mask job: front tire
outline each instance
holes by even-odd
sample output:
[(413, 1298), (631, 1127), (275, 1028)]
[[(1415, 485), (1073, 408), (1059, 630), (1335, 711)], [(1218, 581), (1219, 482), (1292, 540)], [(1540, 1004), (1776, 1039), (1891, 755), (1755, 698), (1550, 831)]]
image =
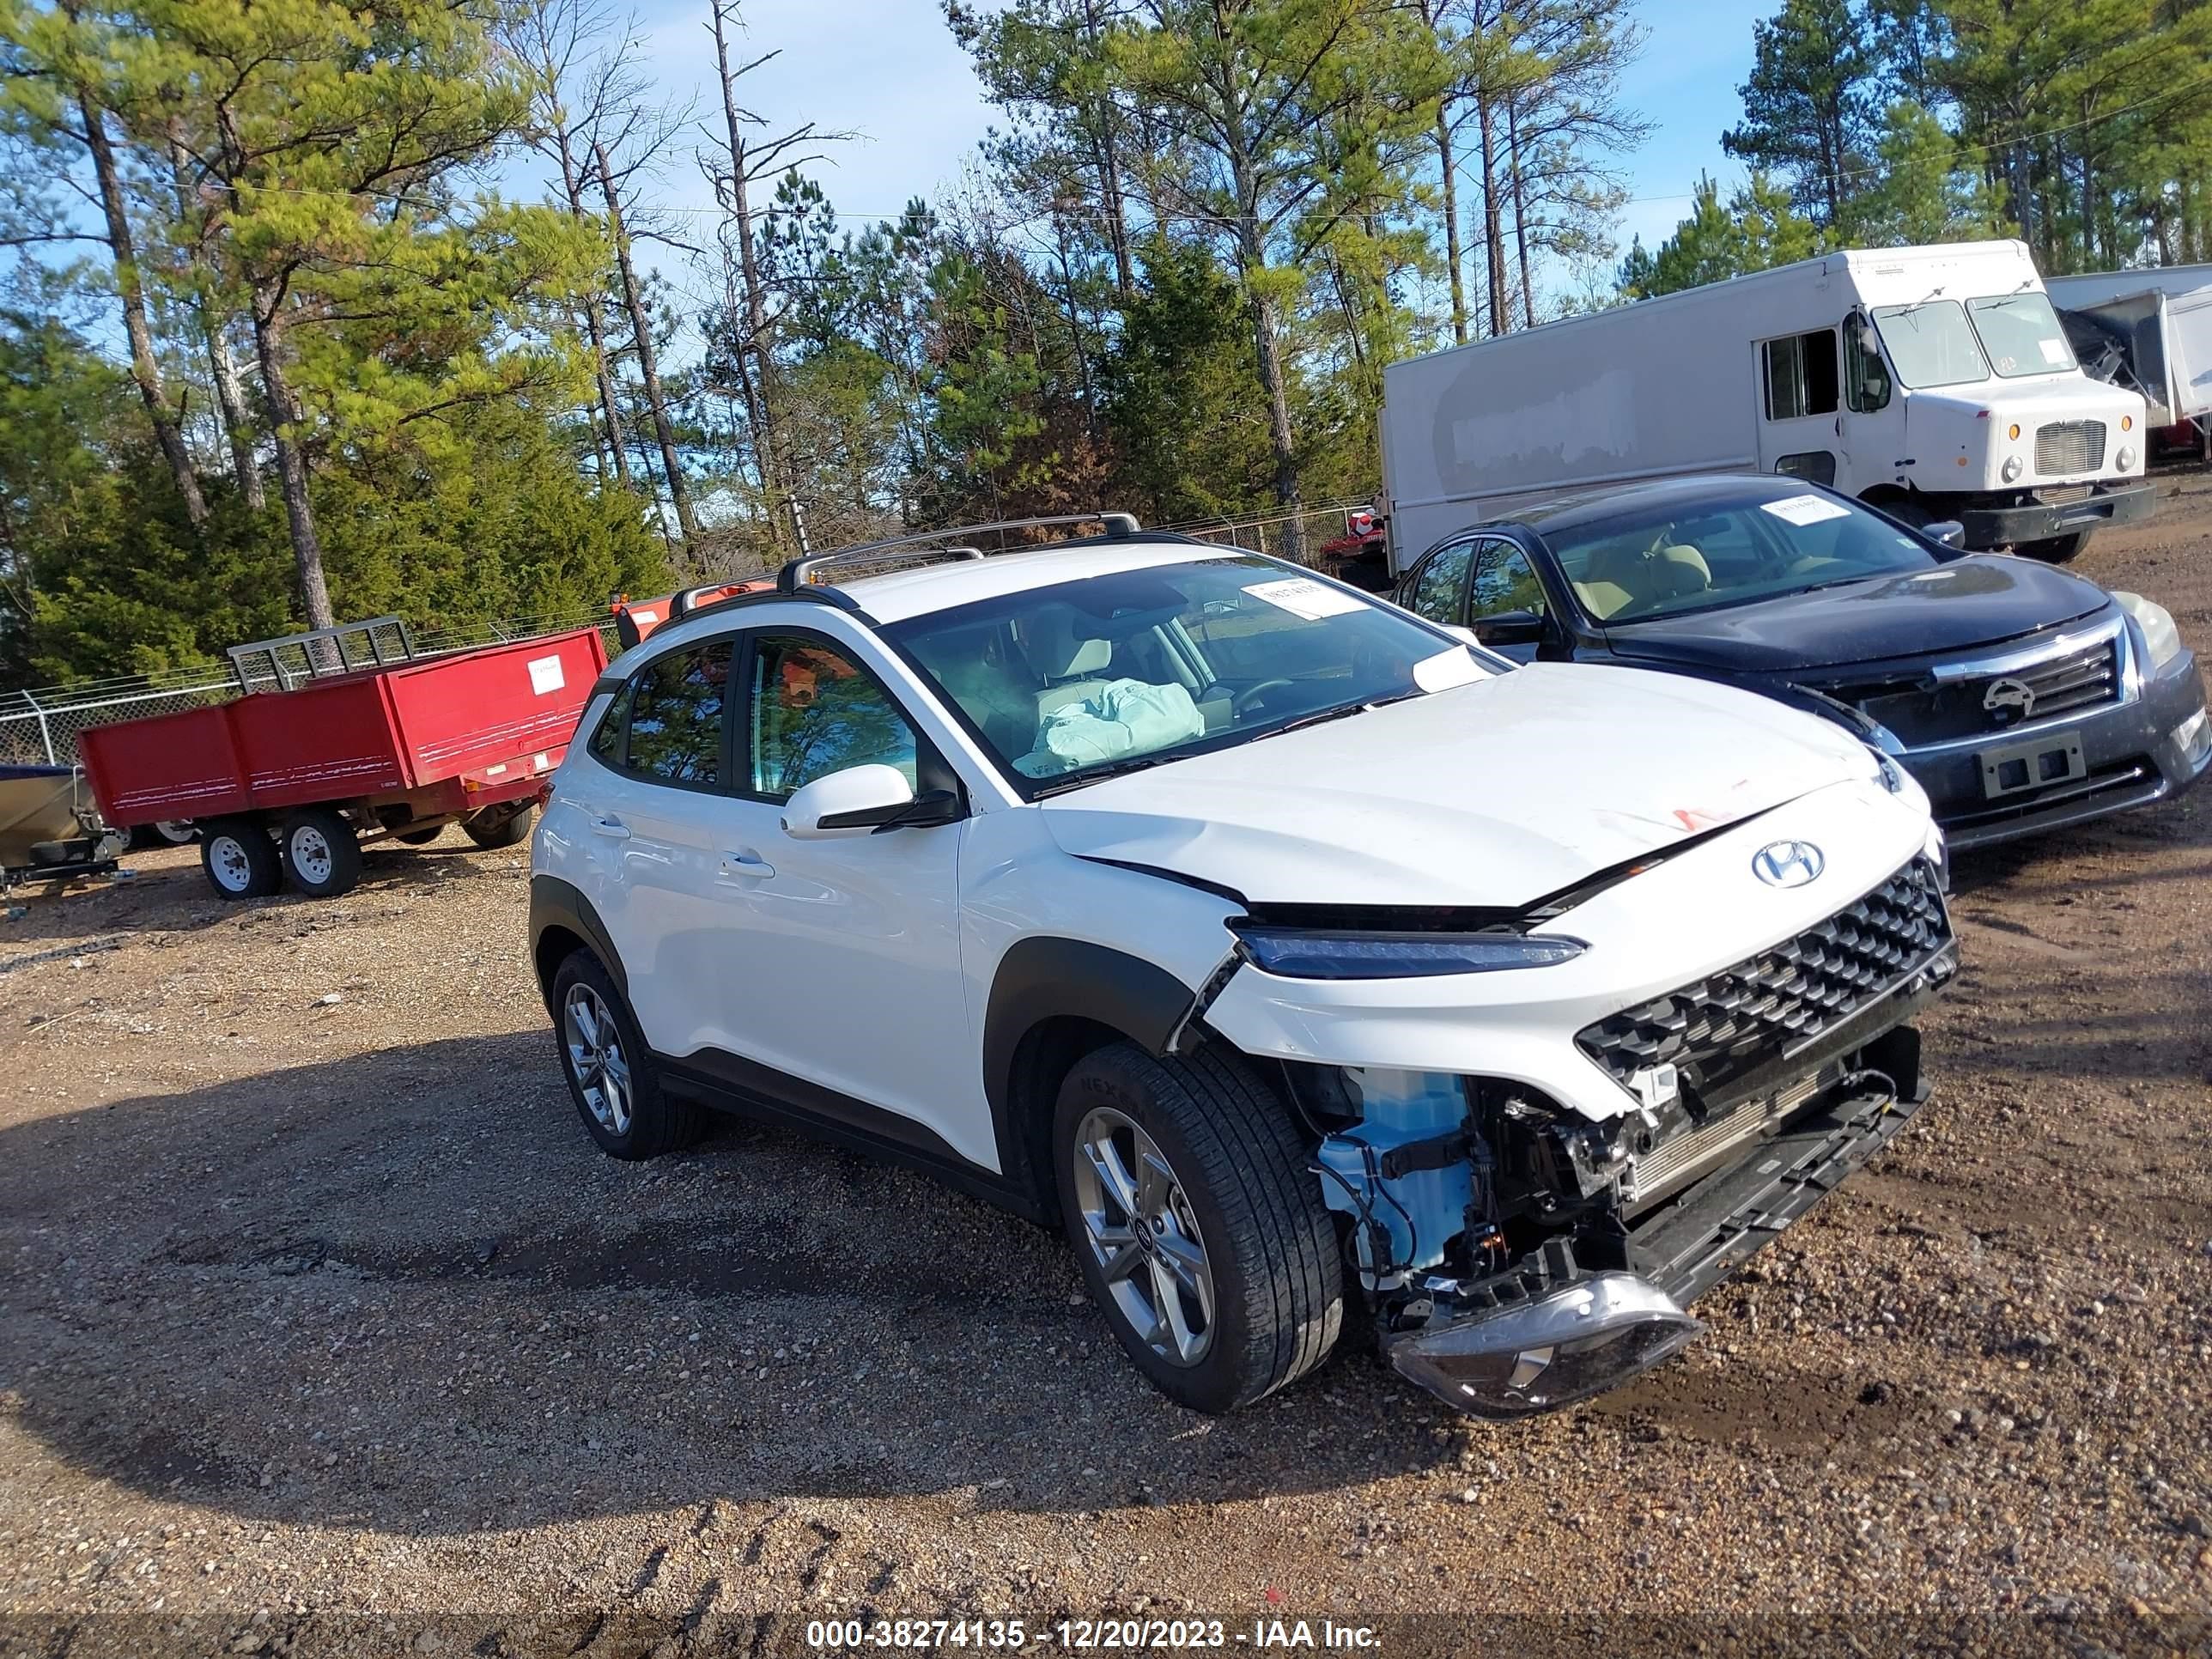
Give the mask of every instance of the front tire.
[(2090, 539), (2090, 532), (2083, 531), (2069, 535), (2022, 544), (2014, 550), (2020, 556), (2053, 564), (2063, 564), (2071, 562), (2085, 549)]
[(1237, 1057), (1215, 1052), (1161, 1060), (1126, 1042), (1098, 1050), (1079, 1061), (1064, 1081), (1056, 1106), (1053, 1140), (1062, 1214), (1091, 1295), (1138, 1368), (1168, 1397), (1190, 1408), (1219, 1413), (1251, 1403), (1313, 1370), (1330, 1352), (1342, 1326), (1341, 1252), (1307, 1149), (1279, 1101)]
[(222, 899), (234, 900), (272, 896), (281, 890), (283, 871), (276, 847), (264, 827), (252, 818), (222, 818), (204, 826), (201, 844), (203, 871), (211, 888)]
[(579, 948), (563, 961), (555, 975), (551, 999), (564, 1075), (580, 1116), (600, 1150), (624, 1161), (641, 1161), (690, 1146), (704, 1132), (705, 1109), (694, 1103), (672, 1099), (661, 1088), (658, 1069), (621, 989), (591, 951)]

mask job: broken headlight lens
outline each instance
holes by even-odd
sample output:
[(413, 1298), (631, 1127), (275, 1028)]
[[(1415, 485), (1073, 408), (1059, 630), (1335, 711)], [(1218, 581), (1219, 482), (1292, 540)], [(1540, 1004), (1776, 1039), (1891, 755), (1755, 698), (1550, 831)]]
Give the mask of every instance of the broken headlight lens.
[(1234, 928), (1253, 963), (1265, 971), (1288, 977), (1339, 980), (1406, 978), (1479, 973), (1548, 966), (1571, 960), (1588, 949), (1583, 941), (1559, 936), (1498, 934), (1408, 933), (1334, 933), (1249, 926)]

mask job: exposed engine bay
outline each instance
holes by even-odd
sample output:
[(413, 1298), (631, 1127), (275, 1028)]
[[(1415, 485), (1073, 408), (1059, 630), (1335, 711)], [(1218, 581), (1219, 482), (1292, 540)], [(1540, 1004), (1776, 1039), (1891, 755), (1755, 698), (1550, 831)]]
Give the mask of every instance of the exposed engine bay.
[(1705, 1328), (1684, 1310), (1890, 1139), (1924, 1103), (1917, 1033), (1903, 1023), (1956, 972), (1955, 948), (1936, 899), (1937, 931), (1875, 983), (1784, 1030), (1747, 1018), (1802, 998), (1821, 964), (1790, 962), (1779, 994), (1739, 978), (1724, 982), (1739, 1003), (1725, 1014), (1698, 1005), (1699, 986), (1591, 1029), (1584, 1045), (1638, 1100), (1635, 1110), (1596, 1122), (1526, 1087), (1496, 1078), (1281, 1061), (1286, 1088), (1317, 1144), (1316, 1166), (1385, 1352), (1402, 1372), (1462, 1411), (1505, 1417), (1551, 1409), (1606, 1390), (1678, 1351)]

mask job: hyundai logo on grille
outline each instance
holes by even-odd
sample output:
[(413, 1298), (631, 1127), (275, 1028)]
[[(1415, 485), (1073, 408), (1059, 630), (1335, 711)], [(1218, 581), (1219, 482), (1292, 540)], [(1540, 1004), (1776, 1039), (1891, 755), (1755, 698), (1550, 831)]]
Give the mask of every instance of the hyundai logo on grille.
[(1983, 698), (1983, 708), (1993, 714), (2008, 708), (2017, 709), (2021, 719), (2025, 720), (2032, 717), (2036, 699), (2034, 689), (2019, 678), (2006, 677), (1994, 679), (1989, 683)]
[(1752, 862), (1754, 873), (1767, 884), (1786, 889), (1802, 887), (1819, 878), (1825, 866), (1825, 858), (1820, 848), (1811, 843), (1796, 841), (1783, 841), (1765, 845), (1754, 854)]

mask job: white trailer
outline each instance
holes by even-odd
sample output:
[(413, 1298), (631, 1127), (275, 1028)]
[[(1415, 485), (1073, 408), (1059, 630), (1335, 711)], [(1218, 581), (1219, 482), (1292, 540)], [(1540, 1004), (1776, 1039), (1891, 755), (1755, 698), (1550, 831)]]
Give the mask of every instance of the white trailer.
[(2052, 277), (2045, 284), (2087, 372), (2142, 392), (2153, 428), (2193, 427), (2199, 434), (2212, 431), (2212, 264)]
[(2147, 514), (2154, 498), (2143, 483), (2145, 400), (2082, 374), (2023, 244), (1995, 241), (1830, 255), (1412, 359), (1386, 369), (1381, 433), (1393, 570), (1401, 570), (1433, 544), (1483, 518), (1565, 491), (1703, 471), (1758, 471), (1796, 475), (1865, 501), (1910, 522), (1960, 521), (1968, 547), (2009, 546), (2053, 560), (2071, 557), (2096, 526)]

